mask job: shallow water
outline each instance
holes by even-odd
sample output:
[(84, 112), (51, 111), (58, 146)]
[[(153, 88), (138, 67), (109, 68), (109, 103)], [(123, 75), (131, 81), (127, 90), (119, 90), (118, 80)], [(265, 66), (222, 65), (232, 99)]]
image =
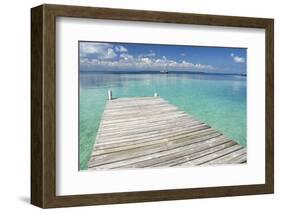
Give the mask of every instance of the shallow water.
[(246, 76), (222, 75), (190, 74), (185, 73), (181, 74), (119, 74), (110, 74), (90, 72), (80, 72), (80, 134), (80, 146), (80, 169), (87, 169), (87, 163), (89, 159), (98, 129), (100, 120), (103, 112), (107, 97), (107, 91), (112, 89), (113, 98), (123, 97), (146, 96), (152, 96), (155, 92), (170, 103), (175, 105), (179, 108), (192, 115), (228, 136), (242, 145), (246, 146)]

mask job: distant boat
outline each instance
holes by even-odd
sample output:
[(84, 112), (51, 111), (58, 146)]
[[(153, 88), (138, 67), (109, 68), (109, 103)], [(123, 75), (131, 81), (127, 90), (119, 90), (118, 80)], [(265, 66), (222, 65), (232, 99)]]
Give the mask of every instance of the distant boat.
[(166, 70), (160, 70), (160, 73), (163, 74), (168, 74), (168, 71)]

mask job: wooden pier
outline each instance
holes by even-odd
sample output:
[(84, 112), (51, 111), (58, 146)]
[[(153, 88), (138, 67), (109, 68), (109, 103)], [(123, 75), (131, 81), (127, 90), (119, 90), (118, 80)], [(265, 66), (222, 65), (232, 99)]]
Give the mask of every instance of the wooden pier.
[(111, 99), (112, 93), (106, 105), (99, 128), (91, 157), (88, 163), (88, 169), (101, 170), (127, 168), (141, 168), (185, 166), (211, 165), (220, 164), (237, 164), (246, 162), (246, 149), (213, 128), (195, 118), (159, 97), (147, 97), (125, 98)]

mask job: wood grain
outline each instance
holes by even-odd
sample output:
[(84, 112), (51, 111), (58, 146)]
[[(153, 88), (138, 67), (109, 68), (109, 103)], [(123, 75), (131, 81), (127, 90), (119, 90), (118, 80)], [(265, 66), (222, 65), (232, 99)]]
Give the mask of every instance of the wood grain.
[[(88, 168), (92, 170), (99, 170), (133, 168), (165, 167), (164, 163), (168, 160), (173, 160), (174, 164), (169, 166), (193, 166), (203, 164), (217, 164), (233, 164), (237, 162), (234, 151), (241, 149), (246, 153), (246, 149), (234, 142), (232, 147), (225, 147), (225, 150), (214, 151), (194, 160), (186, 161), (185, 163), (175, 162), (179, 155), (183, 158), (188, 159), (188, 156), (203, 150), (209, 149), (227, 142), (231, 140), (209, 126), (174, 106), (170, 104), (165, 100), (159, 97), (133, 97), (129, 98), (120, 98), (108, 101), (105, 108), (95, 142), (91, 158), (88, 163)], [(162, 125), (154, 125), (160, 120), (165, 123)], [(179, 123), (177, 115), (183, 115)], [(164, 109), (174, 109), (167, 113)], [(235, 159), (232, 163), (231, 159)]]

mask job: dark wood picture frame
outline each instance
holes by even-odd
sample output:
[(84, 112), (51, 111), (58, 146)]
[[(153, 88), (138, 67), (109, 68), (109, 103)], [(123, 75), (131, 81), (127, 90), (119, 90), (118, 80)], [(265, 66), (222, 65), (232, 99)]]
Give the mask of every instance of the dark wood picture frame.
[[(86, 7), (55, 5), (42, 5), (31, 9), (31, 203), (37, 206), (44, 208), (75, 206), (107, 204), (141, 202), (185, 199), (258, 194), (266, 194), (274, 192), (274, 19), (240, 17), (163, 12)], [(265, 184), (252, 185), (230, 186), (184, 189), (174, 189), (168, 190), (146, 191), (81, 195), (57, 196), (56, 193), (56, 39), (56, 17), (68, 17), (136, 21), (201, 25), (258, 28), (265, 29), (266, 38), (266, 75), (266, 117), (265, 121), (266, 127), (266, 145), (265, 154), (266, 158), (265, 171)]]

